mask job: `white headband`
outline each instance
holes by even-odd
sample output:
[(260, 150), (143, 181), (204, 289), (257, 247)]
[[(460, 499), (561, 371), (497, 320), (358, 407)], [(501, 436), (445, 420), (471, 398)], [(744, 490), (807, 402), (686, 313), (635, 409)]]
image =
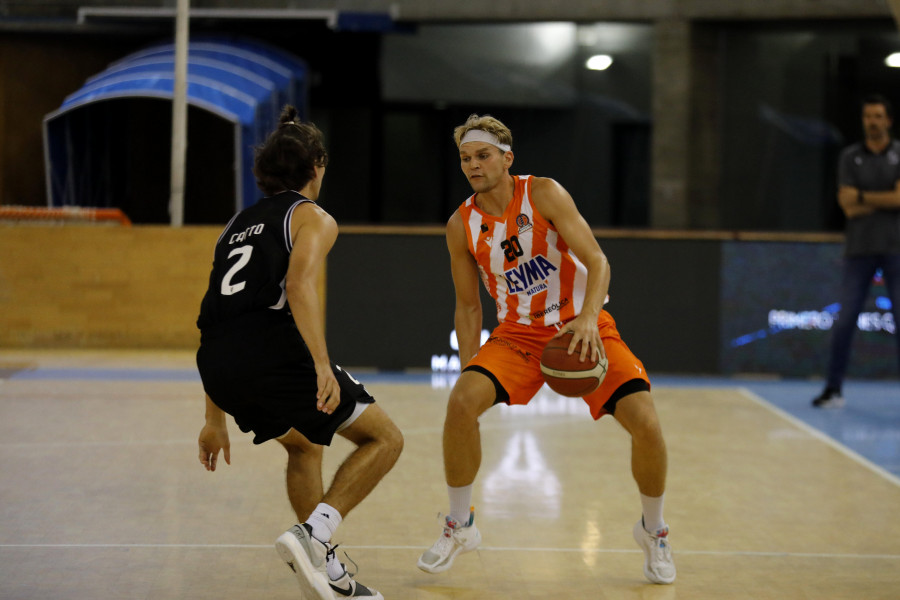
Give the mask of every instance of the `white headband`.
[(511, 151), (511, 145), (500, 143), (499, 138), (495, 135), (489, 132), (479, 129), (471, 129), (465, 133), (460, 142), (460, 146), (469, 142), (484, 142), (495, 146), (505, 152)]

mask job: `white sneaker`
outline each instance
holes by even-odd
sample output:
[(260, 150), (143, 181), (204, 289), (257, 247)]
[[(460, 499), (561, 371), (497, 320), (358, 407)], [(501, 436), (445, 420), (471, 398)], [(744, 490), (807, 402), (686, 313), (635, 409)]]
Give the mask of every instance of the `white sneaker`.
[(633, 531), (633, 537), (644, 552), (644, 562), (643, 571), (647, 579), (654, 583), (661, 584), (672, 584), (676, 577), (676, 571), (672, 554), (672, 550), (667, 537), (669, 532), (668, 527), (653, 534), (649, 533), (643, 526), (643, 518), (635, 524)]
[(433, 545), (420, 556), (417, 563), (418, 568), (429, 573), (439, 573), (447, 570), (451, 567), (456, 556), (476, 549), (481, 542), (481, 535), (474, 523), (474, 511), (472, 511), (467, 524), (463, 526), (448, 515), (445, 519), (445, 525), (441, 536)]
[[(327, 563), (335, 562), (339, 565), (342, 572), (341, 576), (336, 579), (330, 579), (330, 586), (334, 594), (334, 599), (349, 598), (351, 599), (360, 598), (367, 600), (384, 600), (383, 595), (376, 590), (368, 587), (358, 582), (353, 578), (355, 574), (350, 574), (344, 564), (339, 562), (335, 554), (336, 545), (329, 547), (326, 559)], [(347, 555), (347, 559), (356, 564)]]
[(310, 600), (334, 600), (330, 583), (326, 570), (326, 556), (328, 549), (326, 545), (313, 537), (308, 529), (302, 525), (295, 525), (276, 540), (275, 547), (281, 557), (294, 573), (300, 586), (303, 598)]

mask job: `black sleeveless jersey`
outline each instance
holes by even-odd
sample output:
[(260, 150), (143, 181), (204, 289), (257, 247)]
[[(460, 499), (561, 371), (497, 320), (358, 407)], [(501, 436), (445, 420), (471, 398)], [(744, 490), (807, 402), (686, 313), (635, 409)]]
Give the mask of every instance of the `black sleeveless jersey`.
[(302, 202), (313, 202), (296, 192), (287, 191), (264, 199), (236, 214), (227, 225), (216, 243), (208, 290), (203, 298), (197, 324), (201, 331), (256, 313), (292, 321), (284, 288), (285, 279), (292, 249), (291, 220), (293, 209)]

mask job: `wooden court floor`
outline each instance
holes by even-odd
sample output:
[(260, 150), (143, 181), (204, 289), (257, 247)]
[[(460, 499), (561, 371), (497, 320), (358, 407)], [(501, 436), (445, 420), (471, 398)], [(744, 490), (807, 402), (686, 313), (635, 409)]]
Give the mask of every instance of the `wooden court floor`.
[[(394, 470), (358, 509), (347, 515), (335, 539), (359, 566), (358, 580), (381, 591), (387, 600), (602, 599), (895, 599), (900, 597), (900, 485), (852, 459), (739, 388), (653, 388), (669, 447), (670, 470), (666, 509), (679, 576), (674, 586), (656, 586), (643, 579), (640, 552), (630, 536), (641, 509), (629, 471), (629, 439), (610, 417), (594, 423), (580, 402), (543, 393), (528, 407), (491, 409), (482, 420), (484, 458), (473, 501), (484, 541), (480, 550), (459, 557), (450, 572), (432, 576), (416, 569), (416, 558), (440, 534), (439, 512), (446, 510), (440, 435), (447, 389), (400, 382), (367, 385), (405, 434), (406, 448)], [(197, 463), (196, 438), (203, 421), (202, 394), (190, 353), (0, 353), (0, 600), (195, 599), (299, 599), (297, 584), (272, 547), (276, 537), (295, 522), (283, 490), (284, 452), (275, 442), (253, 447), (249, 436), (232, 428), (232, 465), (209, 474)], [(331, 474), (350, 447), (342, 439), (326, 452), (326, 475)]]

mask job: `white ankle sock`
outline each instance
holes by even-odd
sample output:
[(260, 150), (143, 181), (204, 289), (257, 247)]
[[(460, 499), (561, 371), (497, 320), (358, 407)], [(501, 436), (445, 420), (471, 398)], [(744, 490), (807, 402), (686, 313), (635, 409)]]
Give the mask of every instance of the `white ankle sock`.
[(320, 503), (311, 514), (306, 521), (312, 528), (312, 536), (322, 542), (329, 542), (335, 531), (342, 521), (342, 517), (336, 509), (329, 505), (324, 503)]
[(664, 494), (658, 497), (651, 497), (641, 494), (641, 500), (643, 515), (644, 528), (649, 532), (653, 534), (666, 527), (663, 515)]
[(457, 487), (448, 486), (448, 492), (450, 503), (450, 517), (463, 526), (467, 525), (469, 520), (473, 485), (471, 484), (467, 486)]

